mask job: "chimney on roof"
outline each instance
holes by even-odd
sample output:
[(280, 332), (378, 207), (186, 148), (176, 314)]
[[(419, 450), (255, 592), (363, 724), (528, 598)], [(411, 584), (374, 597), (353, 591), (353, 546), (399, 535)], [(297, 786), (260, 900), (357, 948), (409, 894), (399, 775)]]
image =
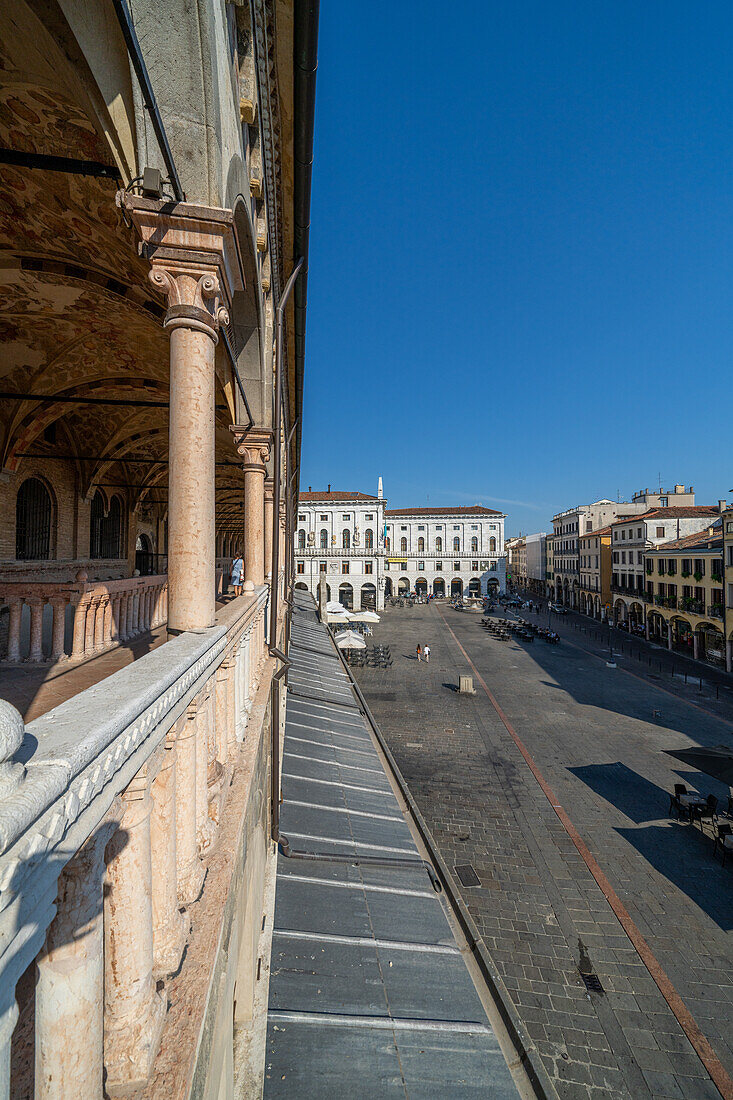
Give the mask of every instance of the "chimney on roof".
[(719, 499), (718, 504), (718, 509), (720, 513), (725, 512), (727, 505), (727, 501), (724, 499)]
[(378, 483), (378, 499), (383, 499), (383, 481), (382, 476), (379, 476)]
[(312, 488), (309, 484), (308, 491), (309, 493), (312, 492)]
[(331, 483), (328, 483), (328, 488), (327, 490), (330, 494), (331, 490)]
[(680, 494), (684, 493), (685, 489), (684, 485), (675, 485), (675, 490), (674, 490), (676, 494)]

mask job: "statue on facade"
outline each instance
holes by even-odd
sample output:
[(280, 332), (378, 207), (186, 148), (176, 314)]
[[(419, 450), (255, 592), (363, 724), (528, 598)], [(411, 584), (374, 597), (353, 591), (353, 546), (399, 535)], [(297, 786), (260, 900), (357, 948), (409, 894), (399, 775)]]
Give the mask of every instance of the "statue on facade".
[(357, 524), (354, 529), (354, 533), (353, 540), (355, 546), (358, 546), (360, 541), (360, 532), (359, 527)]
[(315, 547), (315, 532), (311, 530), (308, 534), (308, 547)]

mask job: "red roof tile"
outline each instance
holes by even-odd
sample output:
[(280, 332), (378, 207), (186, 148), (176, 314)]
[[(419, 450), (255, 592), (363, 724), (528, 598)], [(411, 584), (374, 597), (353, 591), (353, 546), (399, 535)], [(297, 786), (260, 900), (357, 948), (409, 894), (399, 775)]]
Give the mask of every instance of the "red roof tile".
[(478, 504), (471, 506), (464, 506), (441, 508), (414, 508), (386, 510), (386, 515), (391, 517), (410, 516), (440, 517), (458, 515), (481, 516), (501, 516), (505, 514)]

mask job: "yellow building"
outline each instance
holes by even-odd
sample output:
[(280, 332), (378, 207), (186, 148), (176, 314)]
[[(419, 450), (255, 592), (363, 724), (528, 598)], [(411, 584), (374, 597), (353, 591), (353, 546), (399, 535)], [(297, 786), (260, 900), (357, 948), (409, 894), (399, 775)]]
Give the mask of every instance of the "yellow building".
[(679, 539), (663, 543), (645, 553), (645, 579), (646, 631), (649, 638), (687, 655), (723, 667), (726, 663), (723, 557), (723, 537), (721, 521), (717, 520), (706, 531), (687, 535)]
[(609, 616), (611, 607), (611, 584), (612, 566), (611, 543), (611, 527), (607, 526), (596, 531), (581, 535), (579, 539), (580, 579), (579, 603), (581, 612), (600, 620)]

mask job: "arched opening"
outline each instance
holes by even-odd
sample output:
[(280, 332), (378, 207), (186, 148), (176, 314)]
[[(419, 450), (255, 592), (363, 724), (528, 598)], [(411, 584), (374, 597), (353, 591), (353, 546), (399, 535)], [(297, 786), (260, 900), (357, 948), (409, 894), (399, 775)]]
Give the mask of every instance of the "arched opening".
[(471, 552), (478, 553), (478, 539), (475, 535), (471, 539)]
[(460, 578), (455, 578), (451, 581), (450, 594), (452, 598), (456, 596), (462, 596), (463, 592), (463, 586), (462, 582)]
[(689, 622), (681, 618), (675, 617), (670, 621), (670, 625), (672, 632), (672, 644), (673, 648), (689, 656), (693, 656), (694, 650), (694, 633)]
[(586, 594), (583, 592), (581, 592), (580, 597), (580, 609), (581, 613), (585, 614), (587, 613), (587, 609)]
[(376, 589), (374, 585), (370, 583), (367, 583), (361, 586), (361, 605), (362, 609), (367, 609), (374, 610), (376, 606)]
[(711, 623), (703, 623), (697, 628), (698, 642), (698, 658), (720, 667), (725, 667), (725, 645), (723, 632)]
[(331, 588), (329, 584), (327, 584), (326, 587), (326, 591), (327, 601), (331, 601)]
[(320, 548), (324, 549), (328, 548), (329, 544), (328, 537), (328, 533), (327, 529), (321, 529), (320, 534)]
[(420, 596), (427, 596), (428, 590), (427, 580), (423, 577), (419, 577), (415, 582), (415, 592)]
[(122, 534), (122, 509), (119, 497), (115, 496), (111, 499), (109, 509), (105, 515), (105, 501), (101, 491), (97, 490), (92, 501), (90, 519), (90, 559), (118, 559), (122, 556), (121, 552)]
[(306, 533), (304, 529), (300, 529), (298, 532), (298, 548), (303, 550), (306, 546)]
[(560, 604), (562, 601), (562, 583), (560, 577), (556, 578), (555, 593), (555, 597), (556, 603)]
[(421, 535), (418, 539), (418, 553), (425, 553), (425, 539)]
[(390, 551), (391, 543), (390, 537), (386, 535), (385, 540), (385, 549), (388, 553)]
[(497, 541), (495, 536), (491, 536), (489, 540), (489, 549), (491, 552), (495, 552), (497, 548)]
[(303, 590), (308, 591), (307, 585), (303, 582), (297, 582), (295, 585), (295, 589), (298, 590)]
[(349, 549), (351, 545), (351, 534), (348, 529), (344, 529), (342, 533), (342, 549)]
[(405, 596), (409, 595), (410, 589), (410, 583), (408, 578), (403, 577), (398, 580), (398, 594), (401, 596)]
[(434, 596), (439, 597), (444, 597), (445, 593), (445, 582), (443, 578), (436, 578), (433, 583), (433, 592)]
[(393, 594), (393, 588), (392, 579), (388, 577), (389, 578), (385, 578), (385, 583), (384, 590), (385, 598), (391, 598)]
[(344, 582), (339, 587), (339, 602), (341, 602), (346, 609), (353, 609), (353, 588), (350, 583)]
[(20, 486), (16, 501), (16, 560), (49, 560), (51, 556), (52, 540), (53, 510), (51, 496), (45, 484), (39, 478), (28, 478)]
[(401, 552), (404, 554), (408, 553), (407, 552), (407, 538), (402, 536), (401, 541)]
[(365, 549), (369, 550), (373, 549), (373, 544), (374, 536), (373, 531), (370, 527), (365, 530)]
[(614, 625), (618, 625), (626, 620), (626, 606), (623, 600), (620, 599), (615, 601), (613, 612)]
[(644, 613), (643, 606), (637, 602), (632, 602), (630, 606), (628, 615), (630, 625), (637, 630), (643, 626), (644, 618)]
[(481, 596), (481, 581), (479, 577), (474, 577), (469, 580), (468, 590), (471, 597), (478, 598)]
[(436, 553), (442, 553), (443, 547), (443, 541), (441, 536), (437, 536), (435, 542)]
[(151, 575), (155, 572), (154, 559), (152, 552), (151, 542), (148, 536), (143, 533), (139, 533), (136, 540), (135, 559), (135, 567), (141, 576), (146, 576)]
[(454, 552), (460, 552), (460, 538), (457, 536), (453, 538), (453, 548)]

